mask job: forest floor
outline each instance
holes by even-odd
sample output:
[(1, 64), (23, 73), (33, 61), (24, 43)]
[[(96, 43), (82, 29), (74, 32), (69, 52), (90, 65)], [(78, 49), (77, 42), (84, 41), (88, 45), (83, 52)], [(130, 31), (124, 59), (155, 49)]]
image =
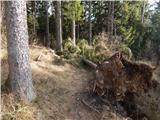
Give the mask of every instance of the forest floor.
[[(72, 64), (67, 61), (59, 60), (60, 58), (52, 50), (42, 47), (37, 46), (33, 46), (31, 47), (30, 48), (30, 53), (31, 59), (30, 61), (32, 70), (32, 74), (34, 86), (37, 96), (36, 100), (32, 102), (33, 106), (40, 111), (39, 118), (39, 120), (127, 120), (127, 119), (116, 113), (105, 106), (105, 110), (97, 111), (83, 103), (82, 100), (85, 96), (88, 91), (88, 84), (89, 80), (93, 79), (93, 74), (91, 70), (85, 69), (82, 65), (78, 65), (81, 63)], [(4, 55), (2, 60), (2, 56), (1, 55), (2, 63), (1, 67), (2, 69), (2, 85), (8, 76), (8, 64), (7, 64), (5, 55)], [(155, 76), (160, 79), (160, 69), (159, 67)]]

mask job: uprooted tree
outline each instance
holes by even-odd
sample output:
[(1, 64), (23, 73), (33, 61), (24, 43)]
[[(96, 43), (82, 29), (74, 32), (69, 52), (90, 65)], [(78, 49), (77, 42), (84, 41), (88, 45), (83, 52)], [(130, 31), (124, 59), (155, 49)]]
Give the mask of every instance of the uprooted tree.
[(113, 55), (107, 60), (104, 61), (98, 65), (95, 64), (85, 59), (83, 61), (90, 66), (93, 66), (91, 67), (95, 68), (95, 78), (91, 83), (93, 84), (90, 84), (91, 91), (98, 94), (99, 96), (103, 96), (104, 95), (108, 97), (117, 101), (123, 101), (124, 99), (127, 95), (127, 93), (135, 94), (138, 95), (143, 92), (147, 92), (150, 89), (154, 87), (155, 87), (155, 81), (152, 80), (152, 76), (153, 72), (155, 69), (156, 68), (152, 66), (145, 63), (135, 62), (133, 62), (127, 59), (119, 52), (118, 52)]

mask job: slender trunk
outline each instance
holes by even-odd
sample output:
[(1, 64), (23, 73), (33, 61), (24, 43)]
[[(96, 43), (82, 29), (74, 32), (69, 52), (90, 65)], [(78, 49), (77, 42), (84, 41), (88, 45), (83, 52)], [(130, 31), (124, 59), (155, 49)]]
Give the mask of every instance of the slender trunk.
[(77, 24), (77, 38), (79, 41), (79, 21)]
[[(112, 36), (113, 36), (114, 24), (114, 1), (110, 2), (112, 3), (112, 7), (111, 12), (112, 10), (111, 14), (111, 38)], [(111, 39), (112, 42), (112, 38)]]
[(31, 69), (29, 62), (29, 51), (28, 38), (27, 21), (26, 2), (27, 1), (8, 1), (6, 2), (7, 6), (6, 8), (7, 18), (7, 31), (8, 49), (8, 53), (9, 73), (9, 84), (11, 92), (12, 92), (17, 95), (22, 99), (28, 101), (30, 101), (34, 99), (35, 98), (35, 94), (33, 90), (32, 78)]
[(114, 36), (117, 37), (117, 27), (115, 23), (114, 24)]
[(108, 21), (107, 27), (108, 37), (108, 41), (110, 41), (110, 19), (111, 7), (111, 1), (108, 1), (108, 19), (107, 23)]
[(34, 2), (33, 5), (34, 9), (33, 7), (33, 19), (34, 17), (33, 24), (33, 28), (34, 32), (33, 30), (35, 38), (37, 36), (36, 27), (36, 1), (32, 1)]
[[(2, 41), (2, 35), (1, 35), (2, 34), (2, 1), (0, 1), (0, 30), (1, 32), (0, 32), (0, 45), (1, 45), (1, 41)], [(0, 72), (1, 72), (1, 68), (0, 68)], [(2, 47), (0, 46), (0, 47)], [(0, 48), (0, 49), (2, 49)]]
[(72, 20), (72, 38), (73, 46), (76, 46), (76, 41), (75, 28), (75, 20)]
[(63, 50), (62, 43), (62, 25), (61, 21), (62, 23), (61, 18), (61, 1), (56, 1), (56, 10), (55, 8), (56, 12), (56, 50), (60, 52), (64, 51)]
[(142, 1), (141, 14), (141, 23), (143, 24), (144, 23), (144, 19), (145, 9), (145, 1)]
[(92, 28), (91, 15), (91, 1), (89, 1), (89, 43), (91, 46), (92, 42)]
[(109, 1), (109, 10), (108, 15), (109, 13), (108, 18), (108, 33), (109, 41), (112, 42), (113, 37), (114, 23), (114, 1)]
[(50, 47), (50, 42), (51, 44), (50, 40), (49, 27), (49, 19), (48, 15), (49, 17), (48, 13), (48, 9), (49, 5), (47, 0), (46, 3), (46, 41), (47, 39), (46, 43), (47, 41), (46, 46), (49, 47)]

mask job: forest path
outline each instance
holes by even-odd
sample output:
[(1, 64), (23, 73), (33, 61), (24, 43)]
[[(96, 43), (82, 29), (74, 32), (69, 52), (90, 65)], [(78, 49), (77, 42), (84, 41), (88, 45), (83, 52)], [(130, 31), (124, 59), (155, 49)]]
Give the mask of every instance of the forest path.
[(35, 102), (35, 105), (42, 110), (43, 114), (47, 120), (94, 120), (93, 115), (93, 114), (83, 108), (80, 98), (82, 91), (86, 91), (86, 87), (87, 83), (90, 78), (90, 73), (83, 69), (78, 69), (71, 65), (66, 63), (67, 64), (61, 65), (57, 65), (51, 64), (53, 65), (48, 65), (47, 63), (41, 62), (32, 62), (31, 64), (32, 68), (34, 84), (37, 94), (37, 98)]
[[(81, 118), (79, 117), (88, 117), (80, 120), (85, 120), (89, 119), (90, 120), (92, 119), (92, 115), (88, 115), (86, 111), (82, 113), (87, 115), (80, 115), (79, 107), (77, 106), (79, 102), (80, 102), (78, 97), (82, 90), (84, 90), (86, 84), (89, 79), (89, 74), (86, 70), (82, 69), (78, 69), (72, 65), (64, 62), (65, 63), (59, 63), (55, 62), (58, 57), (54, 52), (49, 50), (45, 48), (40, 49), (36, 47), (36, 48), (31, 49), (31, 57), (33, 61), (31, 63), (32, 70), (33, 76), (34, 86), (36, 90), (37, 96), (37, 98), (34, 103), (37, 108), (40, 109), (45, 120), (77, 120)], [(41, 55), (40, 60), (41, 61), (34, 61), (35, 57), (36, 58)]]
[[(84, 94), (87, 90), (88, 86), (88, 81), (92, 79), (93, 75), (92, 71), (87, 70), (80, 66), (79, 67), (62, 61), (57, 61), (59, 58), (54, 52), (45, 48), (40, 49), (36, 47), (35, 48), (31, 48), (31, 64), (33, 76), (34, 86), (36, 90), (37, 95), (37, 99), (35, 100), (34, 105), (38, 107), (37, 108), (41, 110), (44, 119), (47, 120), (109, 120), (107, 119), (114, 120), (120, 120), (120, 118), (117, 118), (115, 114), (113, 113), (106, 112), (98, 113), (83, 104), (82, 101)], [(41, 55), (40, 60), (41, 61), (35, 61), (36, 58)]]

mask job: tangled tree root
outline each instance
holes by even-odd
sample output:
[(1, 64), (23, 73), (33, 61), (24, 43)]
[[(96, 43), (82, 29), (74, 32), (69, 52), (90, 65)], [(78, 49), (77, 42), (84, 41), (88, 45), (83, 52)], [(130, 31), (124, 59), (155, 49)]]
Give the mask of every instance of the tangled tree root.
[[(95, 78), (92, 85), (90, 85), (93, 92), (98, 94), (100, 96), (106, 95), (110, 94), (112, 98), (118, 100), (116, 101), (122, 100), (125, 98), (125, 94), (129, 92), (130, 93), (132, 93), (138, 95), (143, 92), (147, 92), (150, 89), (154, 87), (155, 87), (155, 81), (152, 80), (152, 76), (153, 72), (155, 69), (156, 68), (152, 66), (145, 63), (139, 63), (128, 60), (124, 57), (122, 55), (120, 52), (117, 52), (107, 60), (103, 61), (103, 62), (96, 66), (95, 74)], [(92, 63), (87, 61), (86, 63), (90, 63), (91, 66), (91, 64)], [(95, 69), (95, 65), (93, 63), (94, 67)]]
[[(135, 103), (134, 98), (135, 95), (138, 96), (142, 94), (142, 93), (146, 93), (151, 89), (156, 87), (156, 81), (152, 80), (152, 76), (153, 72), (156, 68), (152, 66), (145, 63), (140, 63), (131, 61), (127, 59), (119, 52), (118, 52), (113, 55), (107, 60), (103, 61), (103, 62), (96, 66), (95, 73), (95, 79), (90, 82), (90, 92), (104, 98), (108, 98), (106, 99), (113, 102), (110, 103), (116, 103), (123, 107), (127, 113), (127, 116), (129, 116), (134, 119), (143, 118), (145, 117), (149, 119), (146, 115), (139, 112)], [(95, 68), (95, 64), (91, 64), (91, 60), (89, 63), (87, 60), (83, 60), (84, 62), (90, 66), (94, 66), (91, 68)]]

